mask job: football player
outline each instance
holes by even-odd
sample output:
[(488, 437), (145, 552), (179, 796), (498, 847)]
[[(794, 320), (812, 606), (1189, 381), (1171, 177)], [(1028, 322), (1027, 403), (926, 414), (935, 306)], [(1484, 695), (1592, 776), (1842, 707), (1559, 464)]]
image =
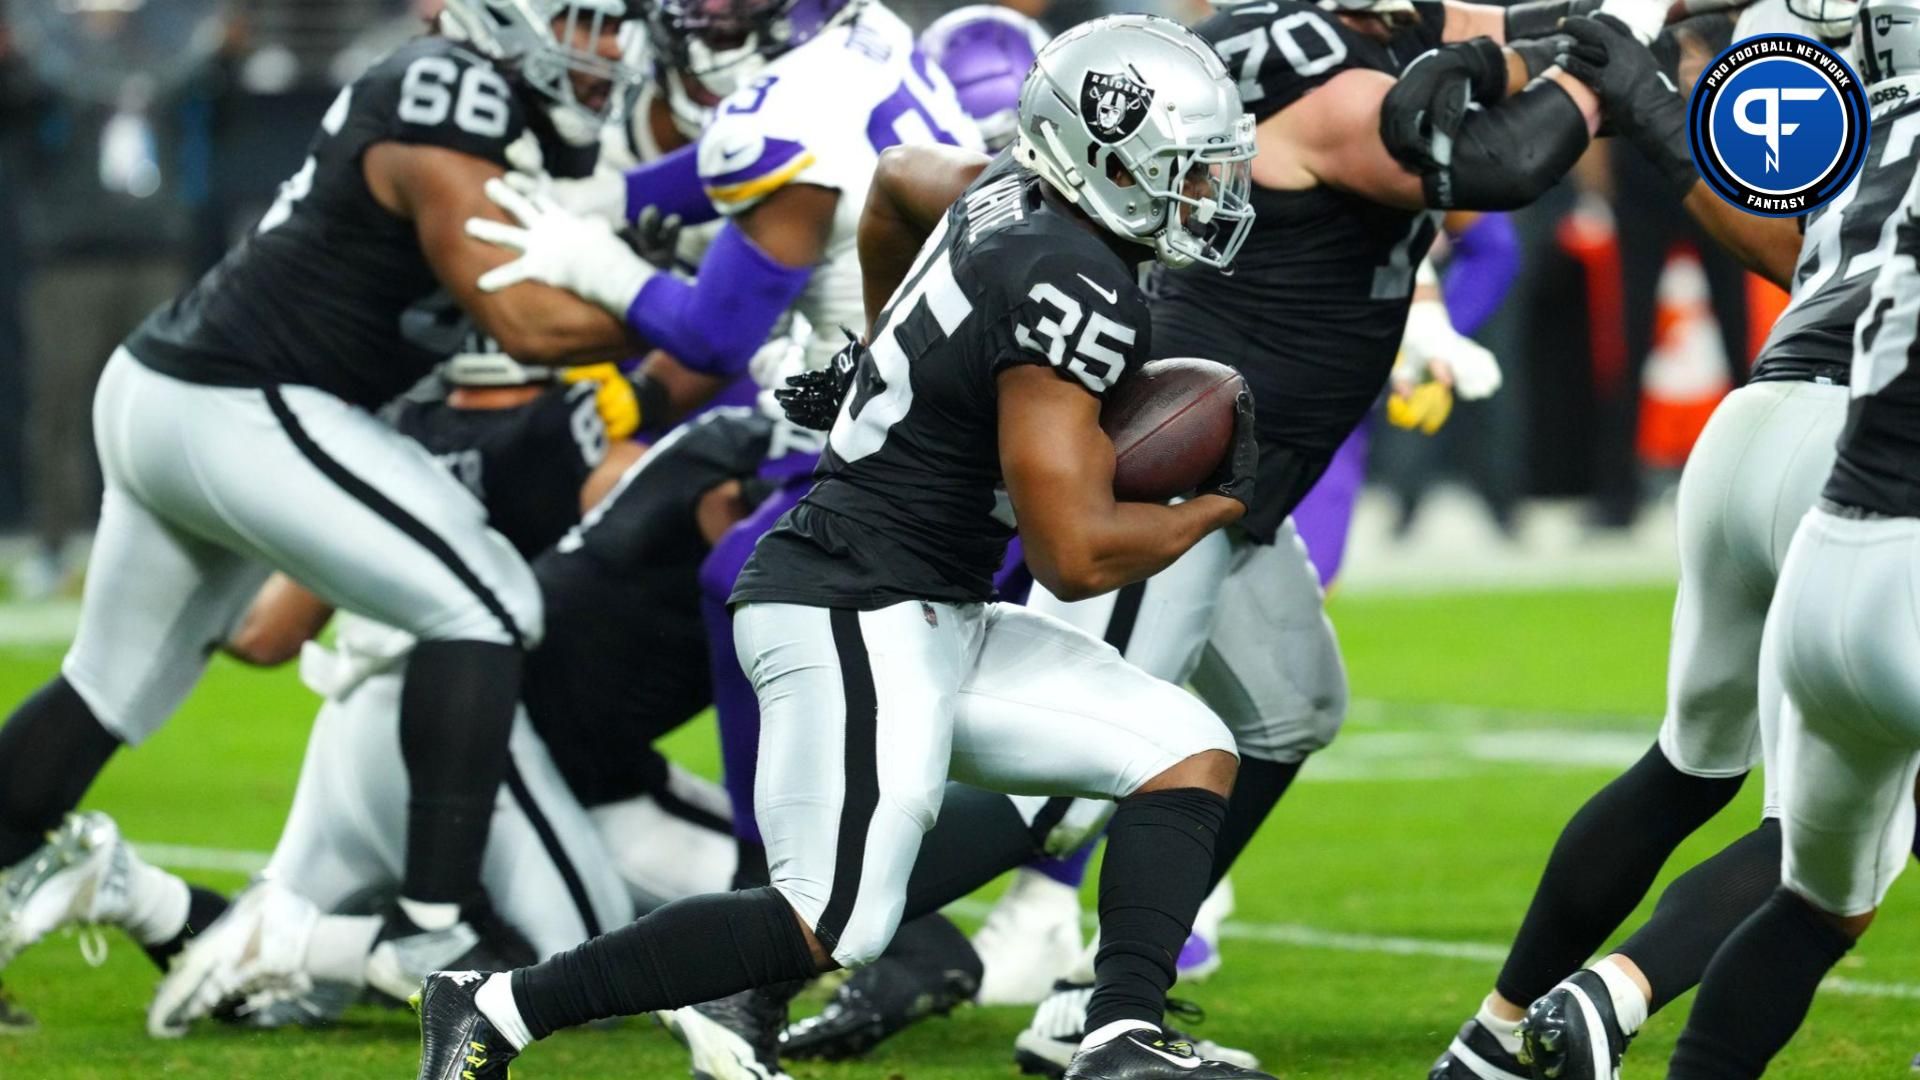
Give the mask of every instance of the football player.
[[(863, 326), (855, 230), (878, 153), (897, 143), (943, 143), (977, 149), (980, 137), (943, 74), (920, 54), (906, 25), (878, 0), (740, 0), (726, 4), (649, 0), (648, 37), (671, 116), (691, 144), (628, 174), (610, 195), (603, 182), (553, 185), (549, 194), (520, 198), (504, 187), (499, 193), (525, 225), (519, 230), (476, 221), (475, 232), (514, 247), (521, 258), (481, 286), (530, 277), (572, 289), (629, 322), (640, 336), (713, 385), (749, 370), (752, 356), (789, 310), (814, 328), (800, 363), (822, 368), (842, 342), (837, 328)], [(732, 653), (727, 597), (752, 543), (805, 492), (809, 470), (802, 470), (715, 550), (705, 574), (723, 752), (746, 868), (764, 862), (752, 799), (757, 718), (753, 695)], [(724, 217), (693, 281), (655, 272), (591, 221), (560, 206), (633, 219), (650, 210), (693, 224)], [(754, 371), (762, 385), (778, 385), (778, 374)]]
[[(1883, 232), (1892, 240), (1857, 323), (1845, 423), (1831, 473), (1792, 536), (1767, 616), (1762, 651), (1762, 710), (1775, 712), (1769, 768), (1777, 767), (1782, 857), (1779, 886), (1714, 952), (1669, 1066), (1669, 1078), (1758, 1078), (1803, 1022), (1817, 987), (1865, 931), (1911, 855), (1920, 757), (1920, 666), (1916, 666), (1916, 538), (1920, 538), (1920, 372), (1915, 345), (1920, 330), (1920, 196), (1912, 184)], [(1860, 5), (1861, 55), (1866, 75), (1886, 89), (1920, 77), (1920, 8), (1897, 0), (1868, 0)]]
[(928, 26), (919, 37), (919, 48), (944, 71), (955, 88), (961, 105), (976, 122), (987, 150), (996, 153), (1012, 144), (1017, 124), (1017, 105), (1020, 89), (1038, 51), (1046, 44), (1049, 35), (1037, 22), (1006, 6), (974, 3), (949, 12)]
[[(503, 916), (525, 931), (541, 956), (551, 955), (668, 900), (728, 887), (735, 869), (722, 793), (671, 769), (648, 745), (706, 705), (709, 685), (695, 576), (703, 553), (767, 489), (758, 474), (811, 433), (775, 434), (786, 423), (743, 408), (711, 411), (663, 439), (556, 545), (532, 562), (548, 614), (548, 637), (530, 656), (512, 759), (488, 854), (486, 880)], [(343, 629), (331, 653), (309, 645), (302, 676), (329, 700), (316, 723), (294, 806), (265, 878), (322, 911), (338, 911), (351, 898), (392, 885), (401, 782), (393, 755), (397, 687), (412, 641), (387, 629), (356, 620)], [(157, 1032), (175, 1032), (232, 996), (254, 994), (301, 978), (352, 986), (351, 970), (338, 961), (370, 919), (288, 917), (285, 900), (269, 894), (245, 900), (185, 953), (156, 998), (149, 1025)], [(257, 937), (279, 943), (262, 955), (245, 954), (245, 943)], [(565, 463), (522, 461), (522, 466), (551, 474)], [(521, 425), (493, 425), (502, 443)]]
[[(368, 412), (424, 376), (456, 343), (462, 327), (435, 298), (443, 290), (511, 355), (533, 362), (565, 363), (625, 356), (633, 345), (621, 321), (560, 291), (535, 285), (488, 293), (473, 283), (504, 257), (464, 233), (469, 217), (494, 213), (481, 185), (509, 168), (574, 167), (590, 153), (608, 101), (631, 76), (618, 57), (623, 0), (450, 1), (435, 32), (401, 47), (341, 93), (323, 118), (307, 159), (251, 234), (187, 293), (150, 316), (108, 363), (95, 399), (96, 431), (107, 487), (80, 628), (58, 677), (18, 708), (0, 732), (0, 865), (12, 866), (0, 891), (0, 929), (85, 853), (60, 844), (37, 848), (120, 746), (138, 744), (172, 713), (271, 568), (283, 569), (334, 604), (409, 630), (419, 638), (403, 700), (402, 748), (412, 790), (402, 898), (369, 962), (397, 972), (409, 961), (441, 966), (459, 955), (407, 947), (465, 926), (481, 928), (485, 956), (518, 946), (487, 916), (478, 878), (490, 809), (502, 775), (523, 650), (540, 637), (540, 597), (522, 558), (484, 522), (477, 503), (421, 449)], [(148, 943), (161, 960), (218, 907), (205, 896), (176, 891), (148, 926)]]
[(983, 174), (916, 257), (916, 270), (873, 324), (816, 487), (759, 545), (736, 586), (736, 641), (764, 706), (759, 797), (774, 887), (679, 902), (542, 965), (511, 973), (431, 975), (421, 995), (424, 1078), (497, 1077), (533, 1038), (607, 1015), (673, 1007), (873, 959), (901, 918), (908, 865), (936, 815), (946, 774), (1027, 790), (1078, 790), (1118, 798), (1103, 881), (1105, 934), (1091, 1031), (1072, 1071), (1084, 1077), (1248, 1075), (1162, 1038), (1159, 1026), (1173, 956), (1201, 899), (1234, 762), (1226, 729), (1187, 694), (1130, 666), (1092, 637), (1022, 609), (987, 601), (1010, 529), (995, 511), (994, 488), (1004, 480), (1034, 575), (1067, 595), (1091, 595), (1160, 569), (1196, 540), (1240, 516), (1252, 459), (1247, 400), (1229, 459), (1192, 500), (1169, 507), (1112, 500), (1113, 449), (1097, 425), (1101, 397), (1147, 354), (1148, 327), (1132, 264), (1145, 257), (1225, 266), (1252, 219), (1244, 198), (1253, 134), (1228, 74), (1201, 40), (1166, 20), (1124, 16), (1090, 22), (1047, 46), (1023, 95), (1016, 157)]
[[(1628, 1042), (1647, 1017), (1695, 986), (1719, 943), (1760, 905), (1780, 879), (1780, 782), (1791, 761), (1776, 751), (1774, 693), (1764, 686), (1761, 641), (1794, 528), (1815, 504), (1846, 417), (1853, 328), (1895, 240), (1899, 206), (1916, 172), (1906, 148), (1917, 123), (1910, 84), (1920, 71), (1920, 44), (1898, 18), (1875, 21), (1862, 15), (1860, 27), (1873, 106), (1868, 157), (1859, 175), (1842, 195), (1801, 220), (1759, 218), (1713, 196), (1692, 166), (1683, 96), (1665, 84), (1646, 50), (1603, 21), (1572, 27), (1606, 65), (1596, 76), (1611, 124), (1665, 170), (1696, 219), (1754, 270), (1792, 293), (1755, 362), (1751, 379), (1721, 402), (1689, 457), (1679, 488), (1680, 578), (1668, 667), (1668, 706), (1655, 747), (1575, 813), (1555, 845), (1495, 987), (1434, 1069), (1435, 1076), (1498, 1079), (1528, 1074), (1524, 1061), (1566, 1077), (1611, 1076)], [(1728, 804), (1763, 756), (1767, 762), (1762, 822), (1750, 833), (1678, 878), (1663, 894), (1651, 919), (1591, 967), (1582, 967), (1641, 900), (1675, 847)], [(1773, 0), (1744, 11), (1735, 38), (1774, 29), (1845, 42), (1855, 6), (1833, 2), (1812, 10)]]

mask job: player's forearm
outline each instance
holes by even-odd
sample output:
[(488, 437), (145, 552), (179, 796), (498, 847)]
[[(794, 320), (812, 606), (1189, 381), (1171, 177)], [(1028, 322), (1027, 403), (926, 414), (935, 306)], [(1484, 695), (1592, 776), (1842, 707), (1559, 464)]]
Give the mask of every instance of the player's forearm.
[(1109, 514), (1083, 518), (1072, 535), (1024, 545), (1034, 575), (1060, 599), (1071, 601), (1096, 596), (1151, 577), (1172, 564), (1208, 534), (1241, 518), (1245, 507), (1235, 499), (1210, 494), (1172, 505), (1115, 502)]
[[(1564, 176), (1585, 150), (1598, 117), (1597, 98), (1587, 107), (1551, 73), (1502, 103), (1471, 113), (1454, 142), (1453, 159), (1445, 169), (1423, 175), (1423, 188), (1429, 207), (1506, 211), (1528, 205)], [(1577, 80), (1565, 79), (1591, 100), (1592, 96)]]
[(644, 283), (625, 312), (625, 323), (650, 344), (666, 351), (689, 369), (712, 375), (731, 376), (745, 371), (756, 350), (765, 342), (782, 314), (796, 302), (811, 278), (812, 267), (788, 267), (762, 251), (734, 225), (722, 229), (707, 254), (698, 277), (691, 282), (665, 273), (653, 274)]
[(698, 171), (698, 144), (690, 144), (625, 173), (625, 218), (632, 222), (645, 207), (654, 206), (663, 215), (678, 216), (683, 224), (692, 225), (714, 220), (720, 214), (707, 194)]
[(869, 334), (879, 312), (906, 277), (919, 250), (947, 210), (991, 161), (984, 155), (951, 147), (896, 146), (882, 153), (863, 209), (857, 236), (863, 279), (863, 299)]
[(621, 320), (601, 308), (562, 290), (529, 283), (498, 294), (470, 308), (479, 327), (496, 340), (507, 354), (524, 362), (555, 366), (615, 362), (642, 351), (640, 343)]
[(1740, 210), (1716, 196), (1703, 181), (1696, 181), (1682, 202), (1688, 212), (1710, 236), (1745, 266), (1783, 289), (1790, 289), (1802, 241), (1800, 229), (1793, 219), (1759, 217)]

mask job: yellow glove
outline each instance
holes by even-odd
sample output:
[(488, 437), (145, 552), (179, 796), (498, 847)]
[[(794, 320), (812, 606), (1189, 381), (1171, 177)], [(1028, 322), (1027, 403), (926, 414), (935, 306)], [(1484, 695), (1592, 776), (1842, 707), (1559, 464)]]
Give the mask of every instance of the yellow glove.
[(1450, 387), (1440, 382), (1424, 382), (1404, 393), (1394, 392), (1387, 400), (1386, 411), (1388, 421), (1396, 427), (1417, 431), (1430, 436), (1437, 432), (1446, 422), (1453, 406), (1453, 394)]
[(558, 372), (562, 381), (570, 384), (586, 381), (597, 382), (596, 406), (610, 440), (616, 441), (628, 439), (640, 426), (640, 408), (633, 384), (612, 362), (593, 365), (565, 367)]

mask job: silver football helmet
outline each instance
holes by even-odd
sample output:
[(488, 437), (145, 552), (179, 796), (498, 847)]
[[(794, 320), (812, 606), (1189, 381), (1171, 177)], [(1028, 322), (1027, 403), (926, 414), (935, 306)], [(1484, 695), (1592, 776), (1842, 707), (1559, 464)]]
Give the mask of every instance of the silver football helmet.
[(1253, 118), (1243, 110), (1236, 84), (1206, 42), (1179, 24), (1154, 15), (1114, 15), (1086, 22), (1053, 40), (1039, 53), (1021, 91), (1014, 156), (1113, 234), (1152, 247), (1158, 261), (1173, 267), (1200, 264), (1222, 269), (1229, 267), (1252, 223), (1250, 163), (1255, 151)]
[[(641, 72), (625, 62), (609, 59), (579, 42), (594, 42), (629, 16), (629, 0), (446, 0), (439, 24), (444, 34), (467, 43), (486, 57), (513, 65), (524, 84), (550, 100), (549, 113), (561, 138), (579, 147), (593, 144), (612, 107), (641, 76)], [(607, 82), (607, 92), (582, 102), (570, 77), (576, 73)]]
[(1920, 74), (1920, 0), (1864, 0), (1858, 7), (1858, 29), (1854, 44), (1857, 61), (1862, 65), (1862, 75), (1868, 86), (1892, 78)]
[(1837, 48), (1851, 60), (1858, 60), (1858, 54), (1849, 51), (1853, 39), (1857, 12), (1860, 5), (1854, 0), (1756, 0), (1740, 7), (1732, 37), (1736, 41), (1763, 34), (1788, 33), (1811, 37)]

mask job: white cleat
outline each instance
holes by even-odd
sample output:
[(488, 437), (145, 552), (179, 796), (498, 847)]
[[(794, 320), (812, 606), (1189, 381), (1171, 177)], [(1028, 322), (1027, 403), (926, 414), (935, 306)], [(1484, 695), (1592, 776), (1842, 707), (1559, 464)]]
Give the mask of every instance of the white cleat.
[(747, 1015), (739, 1006), (752, 1004), (752, 990), (710, 1003), (655, 1013), (660, 1024), (690, 1052), (689, 1068), (695, 1080), (792, 1080), (778, 1061), (777, 1037), (786, 1017), (783, 1003), (778, 1018)]
[(1046, 998), (1056, 983), (1073, 969), (1083, 949), (1078, 891), (1034, 870), (1021, 869), (971, 941), (985, 969), (976, 1000), (983, 1005), (1037, 1004)]
[[(0, 969), (50, 933), (72, 926), (114, 925), (126, 919), (129, 910), (133, 858), (111, 818), (100, 812), (71, 813), (59, 828), (50, 833), (46, 843), (22, 861), (0, 872)], [(89, 949), (83, 939), (83, 951), (96, 967), (104, 951), (103, 944)]]
[(209, 1017), (224, 1006), (243, 1013), (283, 999), (297, 999), (312, 990), (312, 981), (303, 969), (307, 948), (320, 913), (309, 900), (270, 880), (260, 880), (245, 890), (213, 924), (191, 940), (173, 960), (148, 1010), (148, 1034), (159, 1039), (183, 1036), (193, 1021)]

